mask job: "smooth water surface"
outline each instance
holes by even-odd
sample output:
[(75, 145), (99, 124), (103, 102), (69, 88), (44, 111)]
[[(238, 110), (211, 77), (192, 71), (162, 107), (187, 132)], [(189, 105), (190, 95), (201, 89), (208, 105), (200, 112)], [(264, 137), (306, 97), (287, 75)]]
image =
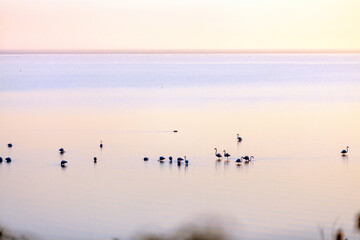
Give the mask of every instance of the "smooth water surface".
[[(360, 54), (224, 54), (102, 55), (66, 55), (0, 55), (0, 157), (12, 156), (12, 163), (0, 163), (0, 224), (15, 231), (29, 232), (45, 239), (55, 240), (66, 239), (110, 239), (114, 237), (127, 238), (139, 232), (164, 233), (176, 229), (183, 224), (214, 221), (237, 239), (321, 239), (319, 228), (324, 229), (327, 239), (340, 226), (350, 239), (359, 238), (354, 226), (355, 215), (360, 212)], [(175, 158), (186, 156), (190, 161), (189, 166), (157, 162), (158, 156), (171, 156)], [(230, 161), (217, 161), (213, 150), (215, 146), (221, 151), (225, 149), (231, 154)], [(244, 155), (255, 155), (254, 162), (237, 166), (234, 160)], [(350, 145), (348, 157), (342, 157), (339, 152)], [(64, 159), (70, 162), (66, 168), (61, 168), (59, 162)], [(236, 140), (237, 132), (244, 138), (240, 144)], [(57, 152), (61, 146), (67, 152), (62, 156)], [(100, 139), (104, 141), (104, 149), (99, 148)], [(5, 145), (10, 142), (15, 146), (10, 149)], [(145, 156), (151, 159), (147, 162), (142, 161)], [(95, 155), (99, 163), (92, 163)]]

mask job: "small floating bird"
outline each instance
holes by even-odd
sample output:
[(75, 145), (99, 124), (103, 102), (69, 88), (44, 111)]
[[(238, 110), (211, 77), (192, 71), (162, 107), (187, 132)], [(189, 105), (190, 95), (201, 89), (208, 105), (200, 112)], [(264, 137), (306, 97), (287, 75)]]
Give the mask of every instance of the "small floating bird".
[(217, 153), (217, 148), (214, 148), (215, 152), (215, 156), (219, 158), (219, 159), (223, 156), (219, 153)]
[(0, 158), (0, 162), (1, 164), (3, 160), (1, 156)]
[(12, 144), (12, 143), (9, 143), (7, 144), (10, 149), (13, 145)]
[(345, 151), (345, 149), (341, 151), (341, 153), (344, 157), (348, 152), (349, 146), (347, 146)]
[(179, 131), (175, 130), (172, 132), (176, 133)]
[(158, 161), (162, 162), (166, 159), (164, 158), (166, 157), (160, 156)]
[(93, 159), (95, 164), (96, 162), (97, 164), (97, 157), (95, 157)]
[(103, 148), (103, 144), (101, 139), (100, 148)]
[(240, 158), (245, 160), (245, 163), (249, 163), (254, 157), (252, 155), (251, 157), (247, 156), (244, 156)]
[(60, 164), (62, 166), (60, 167), (65, 167), (65, 164), (69, 162), (66, 162), (68, 161), (62, 160)]
[(145, 158), (142, 160), (147, 161), (150, 159), (148, 157), (143, 157)]
[(6, 160), (5, 161), (8, 163), (9, 163), (13, 160), (9, 157), (8, 157), (4, 159)]
[(223, 153), (224, 151), (224, 157), (226, 157), (228, 161), (228, 156), (229, 158), (231, 155), (224, 150)]
[(66, 153), (64, 152), (66, 151), (62, 148), (59, 149), (60, 154)]
[(240, 141), (241, 143), (242, 139), (239, 135), (240, 134), (237, 134), (237, 139), (239, 143)]

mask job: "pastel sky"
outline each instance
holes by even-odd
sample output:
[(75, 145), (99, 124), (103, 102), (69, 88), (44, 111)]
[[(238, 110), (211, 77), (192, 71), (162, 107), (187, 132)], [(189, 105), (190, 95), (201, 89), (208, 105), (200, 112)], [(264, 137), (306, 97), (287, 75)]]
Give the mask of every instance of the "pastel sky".
[(0, 51), (17, 50), (101, 50), (105, 49), (120, 50), (147, 49), (221, 49), (225, 50), (234, 49), (243, 50), (280, 49), (297, 50), (301, 49), (360, 50), (360, 0), (180, 0), (30, 0), (0, 0)]

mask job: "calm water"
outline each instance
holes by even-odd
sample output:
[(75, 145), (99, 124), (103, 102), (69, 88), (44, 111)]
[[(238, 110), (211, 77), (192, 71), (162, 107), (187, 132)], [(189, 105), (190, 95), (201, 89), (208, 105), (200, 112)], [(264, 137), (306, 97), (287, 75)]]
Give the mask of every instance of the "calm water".
[[(360, 238), (354, 228), (354, 219), (360, 208), (360, 54), (304, 54), (148, 55), (134, 55), (0, 55), (0, 157), (12, 156), (13, 163), (0, 163), (0, 224), (16, 231), (29, 232), (45, 239), (62, 240), (126, 238), (141, 231), (161, 233), (172, 231), (185, 223), (215, 221), (236, 239), (320, 239), (319, 228), (323, 228), (328, 239), (335, 228), (342, 227), (349, 239)], [(160, 164), (156, 159), (160, 156), (186, 157), (191, 161), (188, 167), (166, 163)], [(214, 146), (231, 154), (230, 162), (216, 161)], [(235, 165), (235, 159), (244, 155), (253, 155), (257, 160), (250, 164)], [(349, 157), (343, 157), (338, 153), (349, 144)], [(69, 162), (68, 167), (61, 169), (59, 163), (63, 158)], [(244, 138), (242, 143), (235, 142), (237, 132)], [(58, 152), (61, 146), (67, 152), (61, 157)], [(15, 146), (9, 149), (5, 146), (11, 141)], [(104, 141), (104, 148), (100, 150), (99, 141)], [(143, 162), (143, 156), (148, 156), (151, 161)], [(95, 155), (98, 159), (97, 165), (91, 160)]]

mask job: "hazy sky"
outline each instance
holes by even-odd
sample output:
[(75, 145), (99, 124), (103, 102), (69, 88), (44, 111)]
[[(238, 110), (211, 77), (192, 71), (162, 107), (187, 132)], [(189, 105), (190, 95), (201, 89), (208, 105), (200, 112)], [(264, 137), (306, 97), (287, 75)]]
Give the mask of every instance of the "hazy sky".
[(13, 50), (22, 49), (29, 50), (116, 49), (246, 49), (360, 49), (360, 0), (180, 0), (43, 0), (0, 0), (0, 50)]

